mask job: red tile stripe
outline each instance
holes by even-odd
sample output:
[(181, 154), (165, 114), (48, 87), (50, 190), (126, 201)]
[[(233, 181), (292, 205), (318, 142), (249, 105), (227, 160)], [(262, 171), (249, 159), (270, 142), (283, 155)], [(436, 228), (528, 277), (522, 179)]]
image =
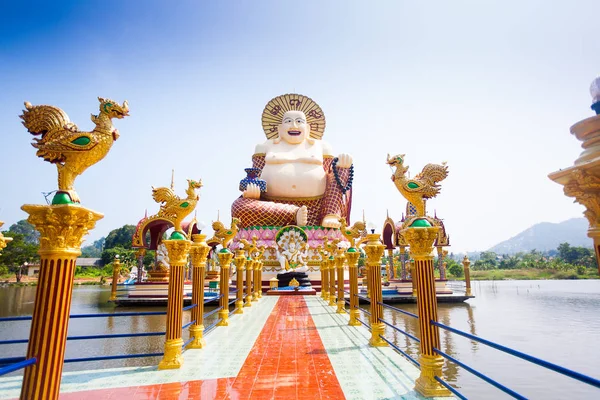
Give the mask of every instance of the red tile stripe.
[(275, 306), (243, 365), (237, 377), (151, 385), (137, 387), (108, 389), (61, 394), (60, 400), (122, 398), (145, 399), (253, 399), (345, 399), (343, 392), (303, 297), (299, 296), (281, 296)]

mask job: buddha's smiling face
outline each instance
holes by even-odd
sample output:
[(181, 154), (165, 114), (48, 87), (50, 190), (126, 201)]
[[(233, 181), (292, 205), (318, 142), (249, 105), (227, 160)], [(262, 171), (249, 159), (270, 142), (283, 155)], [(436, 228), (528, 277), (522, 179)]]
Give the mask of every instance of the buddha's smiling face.
[(291, 144), (298, 144), (303, 142), (310, 134), (310, 127), (307, 123), (305, 114), (301, 111), (287, 111), (284, 115), (281, 123), (278, 127), (278, 133), (280, 138)]

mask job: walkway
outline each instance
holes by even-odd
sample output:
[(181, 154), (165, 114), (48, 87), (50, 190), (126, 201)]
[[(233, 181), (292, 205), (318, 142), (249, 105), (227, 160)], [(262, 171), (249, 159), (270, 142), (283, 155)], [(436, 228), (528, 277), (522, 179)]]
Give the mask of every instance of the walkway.
[[(369, 332), (365, 327), (348, 327), (348, 314), (335, 314), (335, 307), (328, 306), (318, 296), (264, 296), (254, 307), (244, 309), (244, 314), (230, 317), (230, 327), (219, 327), (206, 336), (207, 347), (200, 350), (189, 350), (184, 353), (184, 366), (179, 370), (158, 371), (155, 366), (110, 369), (63, 373), (60, 398), (66, 400), (129, 399), (337, 399), (421, 399), (412, 389), (419, 370), (390, 348), (372, 348), (368, 346)], [(21, 377), (0, 378), (0, 399), (15, 398), (19, 396)]]

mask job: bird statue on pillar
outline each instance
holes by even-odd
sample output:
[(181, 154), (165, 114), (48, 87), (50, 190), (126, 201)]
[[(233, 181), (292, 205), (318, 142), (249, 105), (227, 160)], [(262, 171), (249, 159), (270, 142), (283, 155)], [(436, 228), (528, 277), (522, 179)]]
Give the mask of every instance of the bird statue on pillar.
[(210, 239), (210, 241), (216, 240), (223, 246), (223, 250), (227, 248), (229, 244), (237, 234), (239, 230), (238, 226), (241, 221), (237, 218), (232, 218), (231, 227), (229, 228), (225, 227), (223, 223), (219, 221), (213, 222), (212, 227), (215, 232), (213, 238)]
[(441, 165), (435, 164), (427, 164), (420, 173), (411, 179), (407, 176), (408, 166), (404, 166), (404, 154), (399, 154), (391, 158), (388, 153), (387, 160), (387, 164), (396, 168), (391, 178), (397, 188), (400, 192), (416, 209), (416, 217), (426, 217), (425, 213), (426, 209), (425, 204), (426, 200), (435, 197), (439, 194), (441, 187), (438, 183), (445, 179), (448, 175), (448, 168), (444, 161)]
[(53, 200), (53, 204), (79, 203), (80, 199), (74, 188), (74, 180), (88, 168), (103, 159), (119, 136), (118, 130), (112, 125), (112, 118), (121, 119), (130, 114), (127, 100), (121, 105), (112, 100), (99, 97), (100, 105), (100, 111), (98, 115), (92, 114), (91, 118), (96, 127), (90, 132), (79, 131), (77, 125), (71, 122), (67, 114), (58, 107), (46, 105), (35, 106), (25, 101), (25, 109), (20, 117), (23, 124), (31, 134), (35, 136), (32, 146), (38, 149), (36, 155), (57, 166), (58, 174), (58, 191)]

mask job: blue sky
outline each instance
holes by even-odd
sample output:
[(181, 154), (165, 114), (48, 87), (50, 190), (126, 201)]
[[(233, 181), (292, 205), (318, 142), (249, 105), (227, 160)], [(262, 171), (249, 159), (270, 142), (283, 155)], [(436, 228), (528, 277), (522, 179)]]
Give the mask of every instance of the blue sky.
[(540, 221), (558, 222), (581, 214), (583, 208), (564, 196), (561, 187), (548, 179), (546, 174), (571, 165), (581, 151), (579, 142), (568, 133), (570, 125), (592, 115), (588, 85), (600, 72), (600, 54), (597, 33), (598, 1), (439, 1), (425, 2), (301, 1), (181, 1), (177, 2), (129, 1), (108, 4), (88, 1), (28, 2), (7, 1), (0, 16), (0, 159), (3, 169), (0, 198), (0, 219), (9, 225), (26, 216), (20, 205), (45, 201), (40, 193), (55, 190), (56, 168), (36, 157), (29, 135), (18, 119), (24, 101), (60, 106), (83, 131), (93, 129), (88, 114), (98, 112), (97, 96), (129, 101), (131, 117), (114, 122), (121, 135), (108, 156), (77, 179), (76, 188), (86, 206), (106, 214), (88, 238), (89, 242), (126, 223), (135, 224), (145, 213), (158, 210), (151, 197), (151, 186), (167, 186), (175, 168), (176, 188), (182, 196), (186, 178), (204, 179), (197, 217), (210, 224), (219, 209), (223, 220), (229, 217), (230, 204), (239, 194), (237, 187), (256, 144), (264, 140), (260, 119), (263, 107), (273, 96), (294, 91), (311, 97), (323, 108), (328, 122), (324, 138), (331, 143), (335, 153), (352, 153), (356, 165), (353, 218), (366, 217), (381, 226), (387, 213), (399, 220), (405, 203), (390, 180), (391, 171), (385, 163), (386, 153), (404, 153), (414, 175), (428, 162), (447, 161), (451, 171), (440, 196), (427, 206), (444, 218), (455, 251), (485, 249)]

